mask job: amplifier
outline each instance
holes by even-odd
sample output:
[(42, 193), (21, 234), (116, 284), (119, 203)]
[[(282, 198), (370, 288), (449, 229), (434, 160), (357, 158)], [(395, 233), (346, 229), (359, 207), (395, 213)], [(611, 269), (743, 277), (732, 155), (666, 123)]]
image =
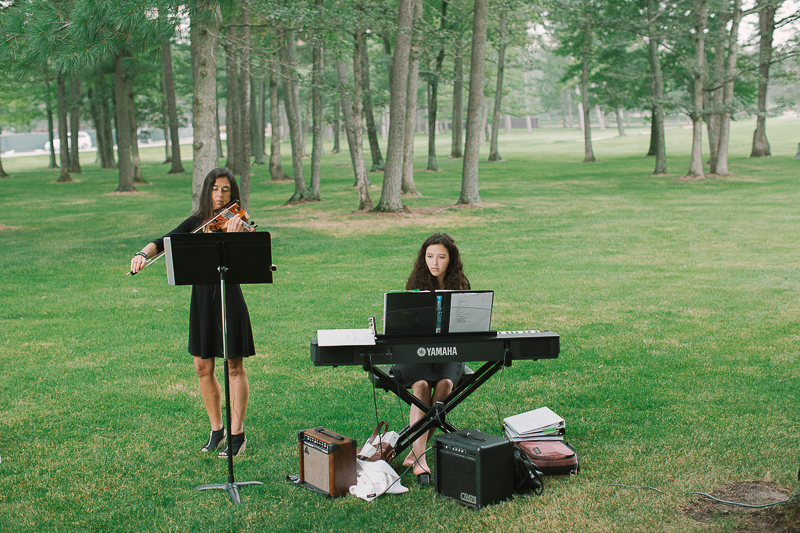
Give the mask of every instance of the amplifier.
[(302, 485), (332, 497), (344, 496), (349, 493), (349, 487), (357, 483), (356, 474), (356, 441), (321, 427), (316, 427), (298, 432), (299, 445), (299, 480)]
[(469, 507), (478, 508), (505, 500), (513, 495), (513, 444), (505, 438), (470, 429), (437, 436), (434, 445), (434, 476), (436, 492), (442, 496), (454, 499), (459, 503)]

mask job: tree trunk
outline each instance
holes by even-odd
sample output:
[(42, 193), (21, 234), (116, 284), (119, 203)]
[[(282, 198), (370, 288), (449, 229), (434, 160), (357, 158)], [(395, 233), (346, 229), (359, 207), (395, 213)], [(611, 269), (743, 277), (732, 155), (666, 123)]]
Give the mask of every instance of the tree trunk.
[(104, 135), (104, 131), (102, 127), (102, 120), (100, 116), (99, 101), (98, 78), (102, 78), (103, 74), (98, 74), (89, 87), (87, 91), (87, 99), (89, 106), (89, 110), (96, 133), (96, 150), (97, 158), (96, 162), (103, 163), (103, 152), (102, 148), (105, 143)]
[(224, 42), (223, 47), (225, 58), (225, 70), (227, 89), (225, 123), (226, 121), (226, 166), (236, 175), (241, 175), (238, 166), (240, 160), (239, 154), (240, 146), (240, 114), (241, 108), (239, 104), (240, 93), (239, 82), (239, 71), (236, 56), (240, 48), (237, 38), (238, 30), (234, 20), (234, 24), (228, 28), (227, 38)]
[(454, 70), (453, 97), (452, 139), (451, 146), (451, 158), (463, 158), (464, 154), (462, 141), (463, 137), (463, 47), (460, 33), (456, 31), (454, 37), (454, 56), (453, 60)]
[(216, 69), (215, 54), (219, 21), (219, 13), (216, 3), (212, 0), (198, 0), (193, 14), (200, 16), (193, 17), (191, 25), (191, 50), (194, 87), (193, 108), (193, 128), (194, 132), (192, 190), (192, 213), (198, 209), (202, 185), (207, 174), (219, 165), (218, 144), (218, 130), (216, 116)]
[[(302, 110), (300, 114), (301, 126), (300, 130), (301, 134), (302, 157), (304, 160), (307, 156), (306, 150), (307, 140), (307, 132), (311, 117), (312, 112), (311, 105), (312, 101), (308, 98), (305, 102), (306, 106), (305, 115), (305, 120), (303, 120)], [(296, 89), (296, 94), (295, 96), (298, 103), (300, 102), (299, 91), (299, 83)]]
[(128, 77), (124, 67), (125, 53), (119, 53), (115, 58), (115, 93), (117, 138), (119, 169), (119, 181), (117, 192), (128, 192), (135, 191), (134, 182), (134, 170), (131, 157), (130, 111), (128, 107), (129, 102), (128, 93)]
[(48, 136), (50, 144), (49, 157), (50, 155), (48, 169), (58, 168), (55, 157), (54, 136), (54, 124), (53, 115), (51, 94), (49, 82), (49, 79), (46, 79), (46, 94), (45, 102), (48, 125)]
[(58, 124), (60, 144), (60, 174), (57, 182), (67, 182), (72, 181), (69, 171), (70, 165), (69, 161), (67, 115), (67, 108), (66, 85), (62, 74), (58, 74), (57, 79), (57, 108)]
[(722, 102), (723, 111), (720, 117), (719, 134), (716, 168), (716, 172), (721, 175), (729, 175), (728, 160), (728, 149), (730, 133), (730, 123), (733, 111), (734, 82), (737, 75), (738, 45), (739, 26), (743, 15), (741, 8), (743, 0), (733, 0), (733, 13), (731, 23), (731, 28), (728, 38), (728, 47), (725, 68)]
[(268, 82), (266, 78), (266, 72), (268, 68), (268, 58), (264, 57), (262, 61), (262, 70), (259, 87), (260, 115), (260, 120), (259, 135), (262, 154), (261, 164), (265, 164), (262, 157), (267, 155), (266, 148), (267, 112)]
[(500, 126), (500, 117), (502, 97), (504, 68), (504, 58), (506, 45), (507, 27), (507, 10), (504, 5), (500, 10), (499, 30), (498, 59), (496, 86), (492, 119), (492, 128), (490, 144), (490, 152), (488, 160), (494, 162), (502, 160), (498, 148), (498, 141)]
[(271, 137), (269, 167), (272, 182), (289, 179), (282, 169), (280, 146), (280, 110), (278, 92), (278, 72), (279, 65), (274, 53), (270, 58), (269, 77), (268, 82), (269, 86), (270, 102)]
[(340, 103), (338, 100), (333, 103), (333, 118), (332, 122), (333, 138), (333, 142), (332, 153), (341, 153), (340, 138), (341, 129), (340, 118), (341, 113), (340, 110)]
[(399, 0), (397, 24), (397, 32), (395, 38), (395, 46), (391, 72), (391, 90), (389, 136), (386, 163), (381, 198), (375, 210), (382, 212), (399, 212), (405, 209), (401, 199), (401, 191), (404, 151), (408, 81), (407, 75), (410, 65), (411, 39), (411, 32), (414, 13), (414, 0)]
[[(367, 38), (365, 34), (363, 39), (361, 56), (363, 62), (361, 70), (362, 74), (363, 96), (363, 110), (366, 122), (366, 128), (372, 159), (372, 166), (370, 171), (380, 171), (384, 170), (385, 166), (380, 147), (375, 123), (371, 92), (371, 85), (369, 71), (369, 55), (367, 51)], [(371, 185), (368, 174), (367, 176), (367, 185)]]
[(113, 126), (114, 116), (112, 113), (110, 104), (113, 99), (113, 87), (108, 86), (107, 76), (104, 76), (101, 81), (102, 91), (102, 96), (100, 102), (100, 107), (103, 126), (105, 130), (104, 136), (107, 141), (103, 149), (105, 156), (102, 160), (103, 168), (108, 169), (117, 168), (117, 164), (114, 151), (114, 130)]
[(759, 51), (759, 72), (756, 129), (754, 133), (752, 149), (750, 157), (763, 157), (772, 155), (766, 133), (766, 106), (770, 64), (773, 50), (773, 38), (775, 26), (775, 14), (776, 8), (767, 0), (762, 0), (759, 15), (760, 46)]
[(719, 144), (719, 134), (721, 123), (721, 117), (723, 105), (723, 90), (725, 71), (725, 27), (717, 28), (718, 34), (714, 40), (713, 79), (704, 91), (704, 113), (708, 138), (709, 152), (709, 174), (717, 174), (717, 160)]
[(483, 91), (485, 67), (485, 54), (487, 31), (488, 11), (487, 0), (475, 0), (474, 4), (470, 86), (467, 115), (466, 138), (462, 171), (462, 180), (460, 197), (457, 204), (471, 204), (481, 202), (478, 183), (479, 142), (483, 111)]
[(135, 102), (135, 96), (133, 88), (133, 82), (130, 76), (128, 76), (128, 92), (131, 134), (131, 150), (134, 173), (134, 184), (146, 184), (147, 182), (143, 177), (141, 171), (141, 160), (139, 155), (138, 140), (138, 123)]
[(185, 172), (182, 162), (180, 149), (179, 134), (179, 128), (174, 80), (170, 43), (167, 42), (162, 45), (162, 55), (164, 63), (164, 73), (166, 100), (169, 125), (169, 135), (171, 142), (171, 168), (168, 174), (179, 174)]
[[(354, 173), (355, 182), (359, 195), (358, 211), (365, 211), (373, 208), (366, 183), (367, 173), (363, 153), (360, 114), (360, 94), (351, 97), (346, 63), (342, 59), (336, 58), (336, 68), (341, 98), (341, 106), (345, 124), (345, 128), (350, 154), (351, 162)], [(357, 34), (354, 55), (354, 66), (361, 63), (360, 46), (361, 36)], [(360, 76), (360, 68), (356, 68), (354, 74), (356, 81)], [(358, 86), (359, 82), (355, 81), (354, 86)]]
[(245, 209), (249, 209), (250, 185), (251, 123), (250, 95), (251, 91), (251, 57), (250, 26), (251, 20), (249, 4), (249, 0), (241, 0), (241, 21), (242, 25), (240, 39), (240, 62), (238, 66), (239, 78), (239, 117), (238, 140), (240, 145), (237, 151), (240, 182), (241, 205)]
[(616, 121), (618, 130), (618, 136), (626, 136), (623, 124), (623, 111), (621, 107), (616, 107), (615, 110)]
[(286, 203), (296, 203), (304, 201), (307, 193), (302, 160), (302, 138), (299, 103), (297, 100), (295, 70), (293, 59), (294, 35), (284, 30), (280, 30), (280, 53), (283, 78), (284, 98), (287, 120), (289, 124), (295, 191)]
[(592, 29), (589, 25), (584, 31), (584, 43), (582, 53), (581, 86), (581, 95), (583, 126), (585, 155), (583, 162), (595, 162), (596, 160), (593, 154), (590, 120), (590, 110), (588, 98), (589, 84), (588, 75), (591, 50), (592, 36)]
[(601, 131), (604, 131), (606, 128), (606, 121), (605, 114), (600, 105), (596, 105), (595, 108), (598, 118), (598, 124)]
[(655, 109), (651, 107), (651, 115), (650, 138), (648, 152), (646, 153), (646, 157), (651, 157), (656, 155), (656, 144), (658, 140), (658, 133), (655, 126)]
[(652, 104), (651, 146), (654, 150), (655, 162), (654, 175), (667, 174), (664, 122), (664, 84), (660, 57), (658, 49), (660, 40), (655, 22), (657, 17), (659, 8), (656, 0), (647, 0), (648, 17), (650, 21), (648, 25), (648, 58), (650, 65)]
[[(438, 89), (442, 71), (442, 67), (445, 54), (445, 49), (444, 44), (441, 44), (435, 60), (434, 72), (429, 76), (428, 99), (428, 157), (427, 170), (432, 171), (438, 171), (438, 167), (436, 155), (437, 120), (438, 106)], [(441, 4), (440, 19), (440, 31), (443, 36), (447, 28), (446, 10), (450, 0), (442, 0)]]
[(70, 157), (70, 173), (82, 173), (80, 162), (78, 136), (79, 138), (81, 106), (81, 79), (79, 73), (70, 77), (70, 148), (71, 152)]
[(573, 102), (572, 91), (568, 89), (564, 92), (566, 92), (566, 101), (567, 99), (566, 107), (566, 122), (565, 127), (570, 128), (574, 127), (574, 120), (573, 113), (574, 109)]
[(264, 165), (265, 146), (266, 116), (265, 106), (266, 100), (266, 90), (265, 75), (266, 67), (266, 57), (261, 55), (258, 76), (254, 79), (258, 80), (258, 88), (257, 93), (254, 89), (255, 96), (253, 100), (256, 104), (251, 106), (255, 114), (254, 127), (253, 145), (254, 165)]
[(702, 138), (703, 94), (704, 86), (703, 73), (705, 66), (705, 31), (707, 26), (708, 10), (708, 0), (695, 0), (694, 8), (695, 24), (695, 71), (693, 77), (693, 91), (692, 102), (693, 108), (690, 114), (693, 124), (693, 135), (690, 165), (688, 175), (692, 177), (704, 177), (702, 158)]
[(163, 164), (171, 164), (172, 158), (170, 148), (169, 114), (168, 112), (166, 90), (165, 73), (162, 71), (160, 78), (160, 87), (161, 91), (160, 95), (161, 113), (161, 123), (164, 139), (164, 146), (165, 156)]
[[(321, 198), (321, 159), (323, 151), (322, 133), (323, 117), (322, 73), (323, 69), (323, 37), (321, 32), (316, 35), (313, 43), (312, 54), (311, 100), (312, 110), (311, 124), (312, 132), (311, 177), (311, 183), (309, 189), (309, 198), (318, 202)], [(321, 11), (323, 4), (323, 0), (315, 0), (316, 10)]]
[(421, 195), (416, 189), (414, 181), (414, 143), (417, 121), (417, 111), (419, 76), (420, 49), (422, 37), (420, 25), (422, 13), (422, 0), (414, 0), (414, 12), (412, 24), (412, 44), (410, 52), (407, 80), (408, 85), (406, 94), (407, 100), (405, 120), (406, 120), (403, 157), (403, 165), (401, 185), (401, 195), (417, 196)]

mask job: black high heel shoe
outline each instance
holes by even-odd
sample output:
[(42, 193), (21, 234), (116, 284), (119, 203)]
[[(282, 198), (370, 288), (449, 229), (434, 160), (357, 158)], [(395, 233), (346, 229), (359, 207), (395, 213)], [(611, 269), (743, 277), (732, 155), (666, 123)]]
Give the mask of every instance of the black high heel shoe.
[(205, 445), (201, 448), (201, 452), (207, 452), (211, 451), (216, 450), (222, 446), (225, 440), (227, 434), (224, 425), (220, 430), (212, 430), (210, 433), (209, 439)]
[[(232, 456), (236, 457), (243, 453), (247, 444), (247, 440), (244, 433), (236, 435), (232, 434), (230, 438), (230, 445), (232, 448)], [(219, 454), (219, 458), (224, 458), (228, 457), (229, 449), (227, 443), (225, 447)]]

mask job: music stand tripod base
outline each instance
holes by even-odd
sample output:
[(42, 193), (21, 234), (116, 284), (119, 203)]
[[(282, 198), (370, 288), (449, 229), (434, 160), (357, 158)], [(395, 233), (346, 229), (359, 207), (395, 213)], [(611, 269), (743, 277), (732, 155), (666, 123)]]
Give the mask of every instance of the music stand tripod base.
[(241, 504), (241, 499), (238, 492), (238, 487), (248, 485), (264, 485), (264, 483), (257, 481), (246, 481), (244, 482), (232, 482), (216, 484), (210, 484), (202, 485), (196, 488), (197, 491), (216, 489), (224, 490), (228, 492), (231, 502), (235, 504)]

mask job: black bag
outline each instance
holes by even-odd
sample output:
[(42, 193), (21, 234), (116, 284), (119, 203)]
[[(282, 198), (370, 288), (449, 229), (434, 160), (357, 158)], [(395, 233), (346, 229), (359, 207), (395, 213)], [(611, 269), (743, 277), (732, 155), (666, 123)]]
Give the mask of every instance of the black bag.
[(525, 453), (515, 446), (514, 453), (514, 484), (515, 492), (520, 493), (532, 492), (538, 496), (544, 491), (543, 475)]

